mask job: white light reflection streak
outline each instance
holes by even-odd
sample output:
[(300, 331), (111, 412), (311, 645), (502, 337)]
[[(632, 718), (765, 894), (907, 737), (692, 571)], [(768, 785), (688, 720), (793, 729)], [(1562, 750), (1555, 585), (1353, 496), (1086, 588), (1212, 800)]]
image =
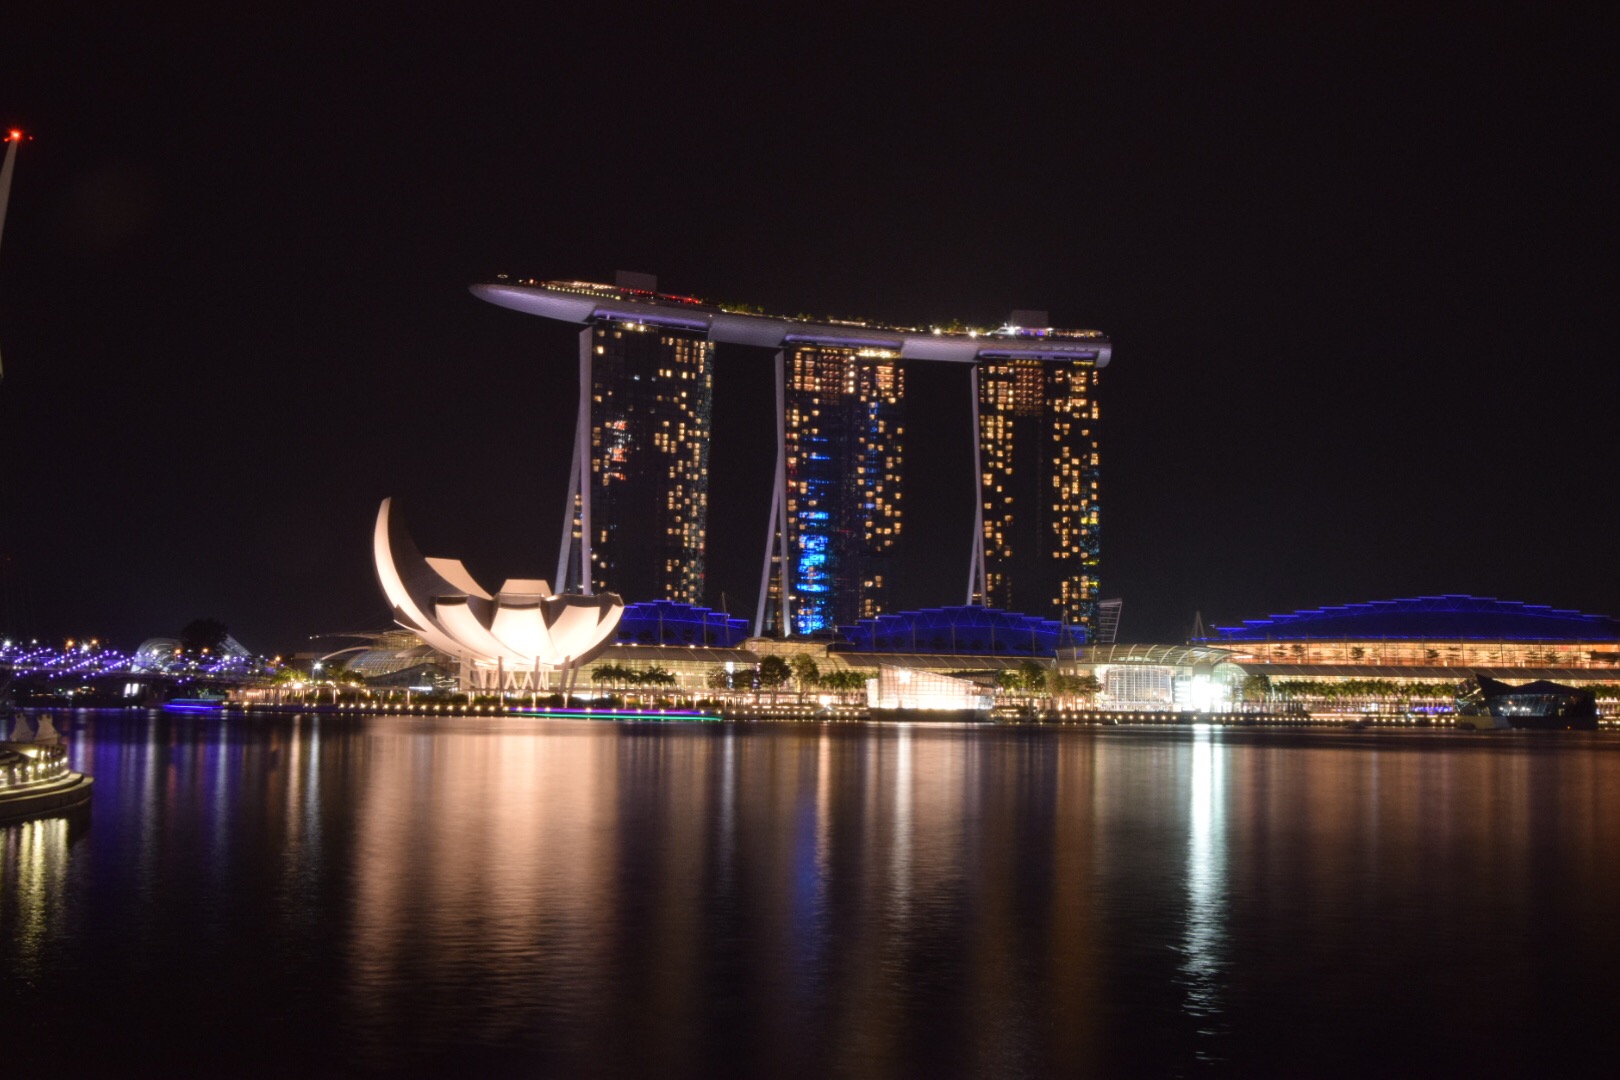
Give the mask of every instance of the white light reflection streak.
[(321, 756), (321, 733), (320, 718), (318, 713), (312, 721), (302, 784), (299, 798), (302, 804), (302, 830), (301, 841), (309, 850), (304, 859), (313, 861), (319, 855), (321, 838), (320, 764)]
[(815, 828), (816, 832), (815, 855), (818, 881), (817, 896), (817, 906), (824, 909), (826, 898), (825, 894), (831, 869), (830, 860), (831, 807), (832, 787), (831, 743), (828, 727), (822, 726), (817, 749), (816, 797)]
[(912, 852), (913, 830), (913, 778), (914, 756), (911, 725), (903, 724), (898, 727), (894, 812), (893, 847), (890, 863), (890, 892), (894, 907), (896, 923), (903, 928), (909, 923), (913, 882)]
[(0, 907), (14, 905), (15, 921), (9, 932), (16, 951), (7, 974), (29, 981), (42, 978), (51, 939), (60, 935), (61, 929), (57, 922), (63, 913), (68, 851), (68, 821), (60, 816), (7, 825), (0, 833)]
[[(1195, 724), (1190, 783), (1189, 830), (1187, 877), (1188, 908), (1183, 943), (1183, 980), (1187, 994), (1184, 1012), (1201, 1022), (1197, 1030), (1200, 1040), (1221, 1033), (1215, 1021), (1221, 1010), (1220, 988), (1225, 940), (1226, 898), (1226, 851), (1223, 755), (1213, 739), (1209, 724)], [(1198, 1055), (1202, 1060), (1211, 1056), (1201, 1050)]]
[(735, 739), (732, 725), (727, 725), (722, 742), (722, 769), (719, 817), (719, 840), (718, 847), (719, 879), (728, 890), (733, 885), (734, 852), (735, 846), (737, 783), (735, 756)]

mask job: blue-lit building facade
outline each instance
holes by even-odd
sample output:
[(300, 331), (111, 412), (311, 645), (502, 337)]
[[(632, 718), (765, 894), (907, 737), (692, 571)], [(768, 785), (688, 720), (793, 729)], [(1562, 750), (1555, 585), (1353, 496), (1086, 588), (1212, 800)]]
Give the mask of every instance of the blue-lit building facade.
[(626, 605), (617, 628), (616, 643), (627, 645), (699, 646), (713, 648), (739, 648), (749, 636), (748, 620), (730, 617), (723, 613), (685, 603), (666, 601), (652, 601)]
[(796, 636), (826, 635), (839, 626), (883, 612), (893, 588), (903, 532), (902, 487), (904, 424), (904, 372), (894, 351), (808, 345), (785, 350), (785, 447), (791, 631)]
[(841, 635), (848, 644), (839, 648), (850, 653), (875, 654), (893, 653), (949, 655), (955, 657), (1004, 657), (1051, 658), (1060, 650), (1084, 644), (1084, 628), (1054, 620), (973, 605), (965, 605), (881, 615), (841, 628)]

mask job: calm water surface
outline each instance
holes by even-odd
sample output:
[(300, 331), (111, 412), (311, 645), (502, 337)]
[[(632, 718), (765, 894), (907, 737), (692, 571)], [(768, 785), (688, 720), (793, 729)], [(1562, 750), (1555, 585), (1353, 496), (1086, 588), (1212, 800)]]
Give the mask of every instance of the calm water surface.
[(0, 996), (10, 1074), (125, 1075), (158, 1067), (210, 1075), (864, 1076), (1602, 1074), (1620, 1071), (1620, 738), (1581, 736), (618, 724), (509, 719), (339, 718), (217, 719), (110, 713), (63, 716), (76, 766), (97, 778), (92, 814), (0, 827)]

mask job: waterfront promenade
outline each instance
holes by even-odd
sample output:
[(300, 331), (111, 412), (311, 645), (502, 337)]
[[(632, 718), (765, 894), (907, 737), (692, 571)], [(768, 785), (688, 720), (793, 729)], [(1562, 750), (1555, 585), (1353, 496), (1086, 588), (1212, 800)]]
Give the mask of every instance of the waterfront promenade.
[[(333, 715), (469, 718), (501, 716), (558, 719), (663, 721), (674, 722), (701, 720), (740, 723), (776, 722), (811, 723), (894, 723), (894, 719), (874, 720), (870, 709), (862, 705), (833, 705), (787, 700), (775, 702), (718, 702), (700, 699), (694, 702), (622, 707), (577, 703), (567, 706), (506, 705), (421, 702), (405, 705), (394, 702), (285, 703), (234, 703), (202, 711), (220, 716)], [(1372, 713), (1353, 710), (1334, 712), (1250, 708), (1222, 711), (1061, 709), (1006, 706), (991, 710), (982, 722), (968, 726), (1041, 725), (1100, 727), (1141, 726), (1307, 729), (1451, 729), (1458, 726), (1448, 713)], [(924, 724), (940, 722), (930, 710), (916, 710), (901, 722)], [(1600, 720), (1600, 730), (1620, 731), (1620, 719), (1611, 717)]]

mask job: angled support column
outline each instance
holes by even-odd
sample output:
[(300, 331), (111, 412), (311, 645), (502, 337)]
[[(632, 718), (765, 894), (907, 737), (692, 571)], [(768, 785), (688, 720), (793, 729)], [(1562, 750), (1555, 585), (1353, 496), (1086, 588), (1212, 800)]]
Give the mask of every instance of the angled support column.
[(988, 604), (984, 541), (984, 499), (980, 405), (979, 366), (975, 362), (970, 372), (971, 413), (973, 438), (974, 484), (974, 521), (966, 604), (984, 606)]
[(566, 507), (554, 586), (556, 593), (569, 591), (574, 553), (573, 535), (576, 525), (579, 531), (577, 588), (584, 595), (592, 595), (591, 518), (592, 477), (591, 473), (592, 357), (594, 326), (588, 323), (579, 337), (579, 375), (580, 383), (576, 427)]
[[(779, 510), (779, 491), (773, 480), (772, 495), (767, 525), (767, 537), (762, 567), (753, 631), (755, 637), (764, 636), (764, 622), (768, 608), (771, 571), (776, 544)], [(777, 451), (780, 458), (781, 449)]]
[(564, 518), (555, 574), (553, 581), (555, 591), (560, 594), (569, 591), (569, 575), (574, 556), (574, 534), (577, 523), (577, 499), (579, 490), (580, 442), (577, 426), (572, 453)]
[[(3, 165), (0, 165), (0, 236), (3, 236), (4, 228), (15, 166), (16, 153), (23, 136), (20, 131), (11, 131), (4, 141), (7, 143)], [(3, 376), (3, 365), (0, 365), (0, 376)]]
[(775, 358), (777, 455), (766, 547), (754, 628), (755, 636), (763, 636), (773, 558), (777, 558), (780, 607), (779, 632), (782, 637), (791, 636), (790, 537), (788, 529), (786, 483), (785, 350), (778, 350)]

